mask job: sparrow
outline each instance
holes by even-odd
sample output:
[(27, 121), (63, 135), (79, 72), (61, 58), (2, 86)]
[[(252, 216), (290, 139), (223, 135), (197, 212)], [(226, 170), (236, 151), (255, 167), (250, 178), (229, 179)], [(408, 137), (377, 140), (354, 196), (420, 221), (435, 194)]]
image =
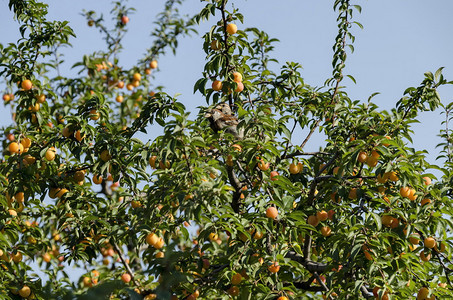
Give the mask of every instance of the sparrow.
[(238, 131), (237, 129), (238, 121), (237, 117), (233, 115), (230, 106), (226, 103), (220, 103), (214, 108), (210, 109), (206, 112), (205, 117), (209, 120), (211, 128), (217, 133), (218, 131), (225, 130), (226, 133), (230, 133), (237, 139), (243, 139), (243, 130)]

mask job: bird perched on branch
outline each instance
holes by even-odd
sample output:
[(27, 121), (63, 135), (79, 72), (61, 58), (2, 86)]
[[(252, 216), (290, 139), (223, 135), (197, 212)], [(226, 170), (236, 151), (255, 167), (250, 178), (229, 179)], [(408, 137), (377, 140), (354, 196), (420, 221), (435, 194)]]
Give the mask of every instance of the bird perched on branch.
[(209, 120), (211, 128), (217, 133), (218, 131), (225, 130), (226, 133), (230, 133), (237, 139), (243, 139), (243, 130), (238, 131), (237, 127), (238, 123), (238, 119), (232, 112), (230, 106), (226, 103), (221, 103), (214, 107), (215, 108), (210, 109), (206, 112), (205, 117)]

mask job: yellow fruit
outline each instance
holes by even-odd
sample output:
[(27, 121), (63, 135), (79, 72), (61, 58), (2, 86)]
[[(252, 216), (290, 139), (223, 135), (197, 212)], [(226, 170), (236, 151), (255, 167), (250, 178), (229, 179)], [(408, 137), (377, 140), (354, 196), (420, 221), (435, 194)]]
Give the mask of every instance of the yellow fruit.
[(292, 174), (296, 174), (300, 173), (301, 170), (300, 169), (298, 165), (298, 164), (293, 163), (291, 164), (290, 164), (289, 168), (289, 172)]
[(432, 181), (430, 177), (425, 177), (427, 176), (423, 177), (424, 184), (426, 185), (430, 185)]
[(53, 147), (49, 147), (51, 148), (48, 148), (45, 154), (45, 159), (48, 161), (53, 161), (55, 158), (56, 153), (56, 149)]
[(97, 184), (101, 184), (103, 180), (102, 176), (98, 175), (94, 175), (92, 181), (93, 179), (93, 183)]
[(24, 298), (25, 298), (29, 297), (31, 293), (31, 289), (27, 286), (25, 285), (20, 289), (19, 290), (19, 295)]
[(244, 86), (242, 82), (238, 82), (236, 83), (237, 85), (234, 91), (238, 93), (242, 92), (244, 90)]
[(428, 299), (429, 289), (425, 287), (422, 287), (419, 291), (417, 295), (417, 300), (423, 300)]
[(26, 137), (22, 139), (21, 139), (20, 143), (22, 144), (24, 148), (28, 148), (31, 147), (32, 142), (31, 139), (30, 139)]
[(232, 23), (231, 23), (227, 25), (226, 30), (228, 34), (233, 35), (237, 32), (237, 25), (236, 25)]
[(430, 249), (435, 247), (436, 243), (435, 239), (432, 237), (426, 237), (424, 240), (424, 246), (428, 248), (430, 248)]

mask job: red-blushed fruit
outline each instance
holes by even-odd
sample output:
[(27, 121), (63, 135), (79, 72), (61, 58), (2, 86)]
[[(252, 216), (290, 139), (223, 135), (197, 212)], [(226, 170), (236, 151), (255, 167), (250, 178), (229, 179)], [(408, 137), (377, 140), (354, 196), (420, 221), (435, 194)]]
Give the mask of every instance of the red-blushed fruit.
[(215, 80), (212, 84), (212, 89), (215, 91), (219, 91), (221, 90), (223, 85), (222, 83), (223, 82), (219, 80)]
[(276, 207), (271, 207), (273, 206), (266, 208), (266, 217), (270, 218), (275, 220), (276, 219), (278, 215), (278, 211)]
[(424, 176), (426, 177), (423, 177), (424, 184), (426, 185), (430, 185), (432, 181), (430, 177)]
[(124, 26), (125, 25), (129, 22), (129, 17), (125, 15), (124, 14), (121, 18), (121, 22)]
[(280, 174), (276, 171), (271, 171), (270, 174), (270, 179), (273, 181), (275, 181), (279, 179), (275, 177), (279, 175)]
[(27, 79), (23, 81), (22, 81), (21, 85), (22, 89), (26, 91), (31, 90), (33, 86), (31, 81)]

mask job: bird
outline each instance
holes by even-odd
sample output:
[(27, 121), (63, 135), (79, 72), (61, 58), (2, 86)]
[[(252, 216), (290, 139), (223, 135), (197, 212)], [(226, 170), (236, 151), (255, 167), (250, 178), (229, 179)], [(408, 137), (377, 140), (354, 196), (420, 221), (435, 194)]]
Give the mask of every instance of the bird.
[(233, 135), (237, 139), (243, 139), (243, 130), (238, 131), (237, 126), (239, 123), (238, 119), (232, 112), (230, 106), (226, 103), (221, 103), (211, 109), (207, 110), (205, 117), (210, 121), (210, 126), (216, 133), (222, 130)]

